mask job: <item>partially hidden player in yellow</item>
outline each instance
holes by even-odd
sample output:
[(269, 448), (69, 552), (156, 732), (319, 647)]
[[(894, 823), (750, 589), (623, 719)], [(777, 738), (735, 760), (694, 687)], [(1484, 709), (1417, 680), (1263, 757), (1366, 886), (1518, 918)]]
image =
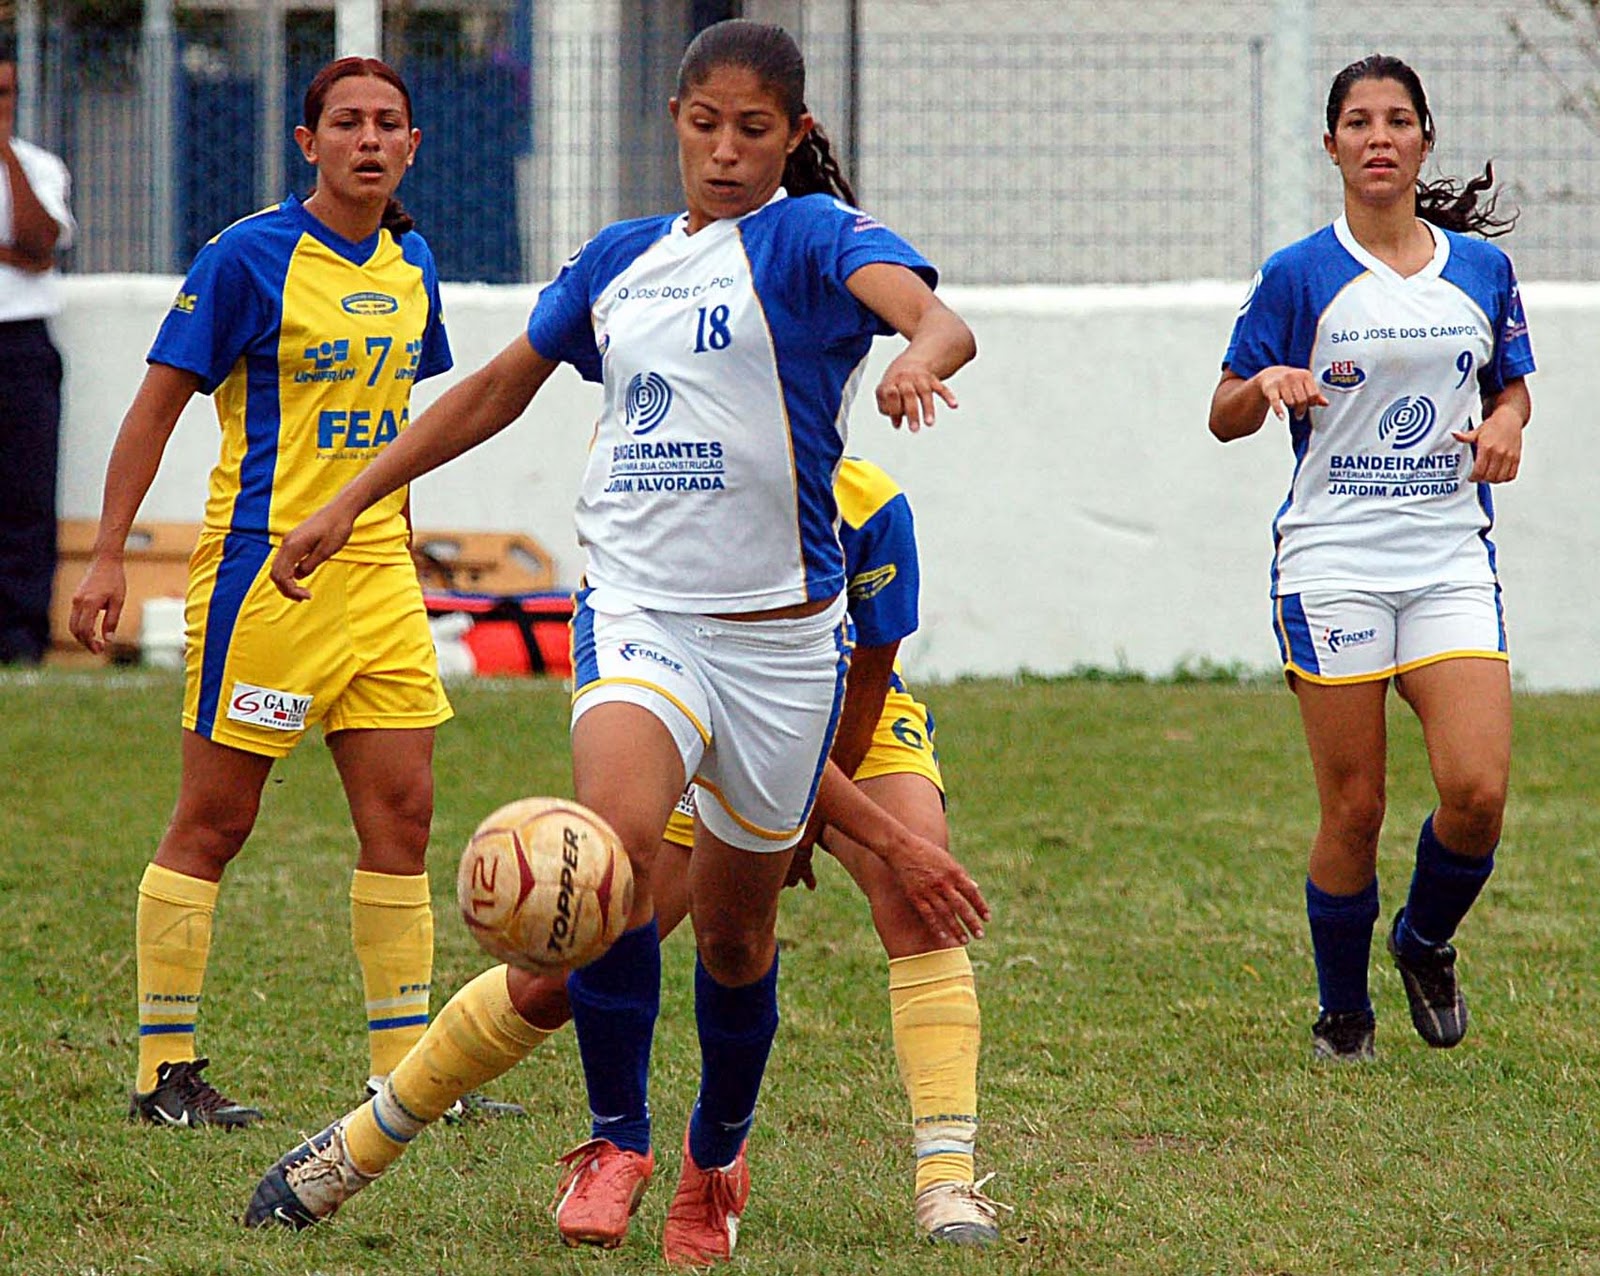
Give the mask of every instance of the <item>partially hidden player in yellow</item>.
[[(880, 856), (828, 825), (818, 839), (848, 871), (870, 903), (872, 919), (887, 956), (891, 1028), (899, 1068), (911, 1107), (915, 1167), (914, 1217), (918, 1234), (937, 1243), (987, 1247), (998, 1239), (998, 1205), (974, 1182), (980, 1014), (971, 961), (959, 940), (929, 926)], [(918, 628), (920, 572), (912, 511), (905, 495), (889, 475), (869, 461), (846, 456), (834, 483), (856, 645), (830, 758), (868, 797), (914, 832), (942, 847), (949, 846), (943, 780), (935, 748), (933, 715), (908, 690), (897, 659), (900, 643)], [(591, 1093), (592, 1138), (562, 1158), (567, 1167), (554, 1202), (558, 1230), (568, 1244), (619, 1245), (654, 1170), (654, 1152), (630, 1138), (641, 1114), (609, 1114)], [(688, 881), (697, 803), (692, 784), (670, 818), (657, 863), (656, 904), (663, 939), (689, 912)], [(798, 854), (789, 876), (815, 889), (809, 850)]]
[(424, 859), (431, 824), (433, 729), (452, 715), (439, 680), (419, 584), (410, 558), (408, 494), (401, 489), (364, 514), (312, 606), (291, 604), (270, 584), (266, 568), (282, 535), (336, 492), (407, 425), (412, 384), (451, 367), (432, 252), (393, 196), (420, 144), (406, 87), (394, 70), (374, 59), (345, 58), (323, 67), (310, 84), (296, 141), (316, 173), (315, 190), (230, 225), (200, 251), (148, 355), (149, 369), (123, 422), (110, 459), (95, 555), (73, 599), (70, 626), (75, 638), (97, 653), (117, 627), (125, 601), (124, 543), (181, 412), (196, 391), (213, 395), (221, 432), (221, 457), (212, 471), (201, 536), (191, 560), (186, 605), (186, 671), (180, 788), (173, 816), (139, 885), (136, 923), (139, 1059), (130, 1117), (159, 1125), (248, 1125), (262, 1113), (228, 1098), (206, 1080), (193, 1043), (221, 876), (252, 830), (268, 773), (319, 722), (346, 791), (360, 849), (351, 890), (351, 932), (364, 983), (372, 1078), (379, 1082), (426, 1029), (434, 928)]

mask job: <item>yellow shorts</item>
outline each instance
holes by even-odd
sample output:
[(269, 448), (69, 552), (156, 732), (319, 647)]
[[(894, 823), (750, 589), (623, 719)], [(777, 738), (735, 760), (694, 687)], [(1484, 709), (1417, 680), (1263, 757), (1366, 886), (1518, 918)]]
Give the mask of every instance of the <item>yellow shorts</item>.
[[(891, 680), (891, 685), (870, 746), (852, 778), (859, 781), (884, 775), (908, 773), (926, 776), (943, 794), (944, 790), (934, 739), (934, 721), (931, 712), (913, 697), (896, 671)], [(663, 836), (666, 841), (685, 847), (692, 847), (696, 800), (692, 783), (685, 791), (671, 815)]]
[(439, 677), (419, 583), (411, 564), (329, 561), (318, 568), (310, 583), (314, 597), (302, 603), (284, 599), (267, 576), (274, 546), (255, 538), (205, 533), (191, 558), (186, 606), (186, 686), (182, 725), (217, 743), (273, 758), (288, 755), (308, 727), (321, 723), (326, 734), (347, 729), (416, 729), (436, 726), (453, 716)]

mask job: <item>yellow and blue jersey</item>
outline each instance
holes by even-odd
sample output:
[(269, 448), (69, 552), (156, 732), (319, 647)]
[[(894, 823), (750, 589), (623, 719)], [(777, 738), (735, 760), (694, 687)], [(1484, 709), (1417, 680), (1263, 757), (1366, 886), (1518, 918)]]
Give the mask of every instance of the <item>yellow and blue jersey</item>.
[[(293, 198), (233, 224), (200, 250), (147, 360), (192, 372), (215, 402), (222, 439), (220, 458), (211, 475), (204, 525), (211, 532), (275, 541), (323, 505), (408, 425), (411, 385), (450, 368), (452, 361), (442, 318), (436, 267), (424, 238), (412, 231), (396, 239), (387, 229), (354, 243), (327, 228)], [(404, 488), (384, 498), (360, 516), (340, 559), (359, 562), (408, 562)]]
[(846, 456), (838, 467), (833, 488), (839, 514), (838, 532), (845, 563), (848, 610), (856, 628), (857, 647), (883, 646), (901, 640), (917, 630), (920, 576), (912, 513), (905, 494), (883, 470), (871, 462)]

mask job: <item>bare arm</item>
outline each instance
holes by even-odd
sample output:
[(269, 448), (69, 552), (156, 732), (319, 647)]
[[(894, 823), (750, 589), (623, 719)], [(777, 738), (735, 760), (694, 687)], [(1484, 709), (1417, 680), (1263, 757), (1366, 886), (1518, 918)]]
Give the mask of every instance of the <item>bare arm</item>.
[(1312, 406), (1327, 406), (1328, 401), (1317, 386), (1310, 370), (1272, 365), (1247, 380), (1228, 370), (1224, 371), (1213, 396), (1208, 425), (1211, 432), (1219, 441), (1227, 442), (1253, 434), (1259, 430), (1269, 408), (1281, 421), (1285, 416), (1285, 410), (1301, 416)]
[(888, 263), (873, 263), (855, 270), (845, 284), (856, 298), (908, 340), (908, 347), (887, 367), (876, 391), (877, 406), (897, 429), (904, 420), (913, 432), (934, 422), (934, 397), (942, 398), (952, 409), (959, 403), (943, 382), (976, 356), (976, 342), (966, 323), (937, 298), (924, 280), (907, 267)]
[(274, 557), (270, 575), (276, 587), (290, 599), (309, 599), (311, 591), (298, 583), (348, 542), (356, 517), (381, 498), (496, 435), (520, 416), (538, 390), (559, 365), (538, 354), (524, 337), (518, 337), (490, 362), (449, 389), (323, 507), (287, 534)]
[(826, 823), (876, 854), (887, 865), (924, 921), (939, 935), (964, 943), (968, 933), (981, 939), (990, 910), (978, 886), (949, 852), (911, 831), (884, 808), (871, 801), (831, 760), (825, 768), (816, 804)]
[(1520, 469), (1523, 430), (1531, 416), (1531, 398), (1524, 377), (1509, 382), (1493, 395), (1483, 397), (1483, 421), (1476, 427), (1451, 432), (1456, 440), (1475, 445), (1475, 460), (1468, 482), (1507, 483), (1516, 477)]
[[(135, 516), (155, 476), (174, 427), (186, 404), (200, 386), (195, 374), (159, 363), (150, 365), (119, 430), (108, 465), (104, 487), (101, 517), (91, 562), (72, 600), (69, 627), (74, 637), (92, 652), (100, 653), (119, 623), (126, 591), (123, 563), (125, 542)], [(97, 622), (103, 614), (103, 636), (96, 632)]]
[(8, 128), (0, 140), (0, 166), (4, 167), (8, 176), (12, 200), (13, 233), (11, 246), (23, 257), (38, 262), (51, 260), (60, 232), (60, 226), (44, 207), (33, 190), (12, 146)]
[(882, 714), (899, 641), (882, 645), (857, 647), (852, 656), (844, 700), (830, 755), (831, 759), (847, 777), (853, 777), (871, 746), (875, 729)]
[(13, 247), (0, 245), (0, 265), (6, 265), (27, 273), (41, 274), (51, 269), (55, 263), (54, 253), (48, 253), (42, 257), (35, 257), (24, 253)]

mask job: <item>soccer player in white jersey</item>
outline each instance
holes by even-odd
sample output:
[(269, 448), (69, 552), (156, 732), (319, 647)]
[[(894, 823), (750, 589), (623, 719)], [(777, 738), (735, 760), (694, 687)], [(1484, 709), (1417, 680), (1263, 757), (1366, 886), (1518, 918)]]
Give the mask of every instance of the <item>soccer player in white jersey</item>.
[(1468, 1025), (1450, 940), (1492, 871), (1508, 784), (1511, 719), (1510, 677), (1492, 530), (1491, 485), (1516, 478), (1531, 403), (1524, 379), (1535, 368), (1512, 266), (1499, 248), (1461, 232), (1494, 235), (1510, 227), (1477, 201), (1493, 184), (1492, 168), (1462, 186), (1417, 178), (1434, 140), (1434, 124), (1417, 73), (1396, 58), (1373, 55), (1340, 71), (1327, 100), (1324, 147), (1344, 180), (1344, 213), (1334, 224), (1275, 254), (1259, 272), (1235, 326), (1211, 406), (1210, 430), (1224, 442), (1257, 432), (1269, 410), (1288, 421), (1296, 464), (1288, 495), (1275, 519), (1272, 582), (1275, 627), (1288, 680), (1297, 694), (1321, 805), (1305, 891), (1322, 1008), (1312, 1032), (1315, 1055), (1336, 1060), (1372, 1058), (1375, 1018), (1366, 983), (1370, 946), (1379, 907), (1375, 860), (1385, 801), (1385, 700), (1391, 680), (1421, 721), (1439, 804), (1421, 826), (1410, 893), (1387, 933), (1417, 1031), (1432, 1047), (1456, 1046)]
[(303, 1226), (325, 1217), (386, 1167), (457, 1095), (510, 1068), (562, 1021), (552, 1008), (570, 998), (591, 1094), (607, 1104), (618, 1139), (650, 1149), (645, 1085), (661, 975), (651, 871), (666, 821), (688, 780), (703, 794), (689, 890), (697, 944), (696, 1001), (703, 1076), (662, 1244), (668, 1262), (702, 1265), (730, 1257), (751, 1184), (743, 1150), (777, 1020), (775, 914), (790, 860), (816, 801), (833, 824), (859, 798), (853, 836), (886, 856), (916, 908), (940, 935), (979, 933), (987, 909), (974, 883), (944, 850), (898, 825), (827, 762), (851, 649), (833, 488), (852, 391), (874, 335), (898, 332), (909, 341), (877, 385), (877, 405), (895, 426), (932, 424), (935, 398), (956, 405), (944, 381), (976, 353), (968, 327), (933, 295), (934, 271), (909, 245), (847, 202), (848, 189), (804, 105), (804, 63), (794, 42), (779, 28), (738, 20), (707, 28), (687, 50), (671, 104), (687, 212), (614, 224), (585, 245), (540, 296), (525, 335), (438, 400), (371, 466), (285, 540), (272, 572), (287, 595), (306, 596), (302, 581), (342, 544), (357, 514), (389, 491), (506, 428), (563, 361), (604, 387), (604, 404), (576, 514), (589, 565), (572, 624), (576, 662), (572, 739), (575, 795), (618, 830), (633, 864), (637, 892), (629, 930), (604, 957), (563, 981), (497, 966), (459, 991), (374, 1099), (287, 1154), (260, 1183), (246, 1220)]
[[(973, 968), (960, 941), (930, 930), (888, 868), (872, 852), (828, 827), (817, 839), (845, 867), (870, 903), (873, 924), (888, 958), (890, 1020), (896, 1058), (911, 1110), (915, 1169), (913, 1213), (918, 1234), (937, 1244), (983, 1247), (998, 1242), (1000, 1204), (984, 1195), (974, 1173), (981, 1022)], [(920, 569), (912, 511), (906, 496), (883, 469), (859, 457), (845, 457), (834, 483), (847, 573), (847, 598), (857, 642), (830, 757), (866, 797), (941, 846), (948, 845), (944, 782), (935, 746), (933, 714), (914, 697), (903, 678), (897, 655), (902, 641), (918, 628)], [(603, 1100), (591, 1102), (591, 1137), (560, 1158), (565, 1166), (552, 1207), (558, 1230), (567, 1244), (620, 1245), (654, 1170), (653, 1154), (617, 1145), (617, 1121)], [(655, 883), (658, 927), (663, 938), (688, 915), (688, 887), (698, 801), (692, 785), (672, 813), (657, 860)], [(816, 888), (809, 845), (801, 844), (788, 879)]]

